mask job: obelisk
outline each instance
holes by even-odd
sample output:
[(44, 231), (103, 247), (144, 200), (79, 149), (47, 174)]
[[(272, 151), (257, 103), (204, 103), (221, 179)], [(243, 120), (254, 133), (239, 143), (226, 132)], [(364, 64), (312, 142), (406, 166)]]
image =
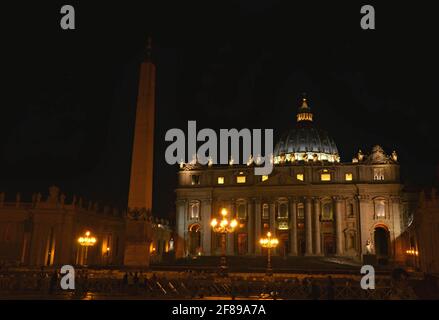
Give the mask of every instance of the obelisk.
[(149, 267), (149, 254), (151, 239), (151, 224), (148, 218), (151, 214), (152, 208), (153, 180), (154, 140), (155, 94), (155, 86), (156, 68), (151, 57), (151, 38), (149, 38), (147, 48), (146, 57), (140, 66), (139, 84), (135, 120), (130, 179), (128, 202), (128, 211), (126, 225), (126, 233), (124, 263), (125, 266), (145, 267)]

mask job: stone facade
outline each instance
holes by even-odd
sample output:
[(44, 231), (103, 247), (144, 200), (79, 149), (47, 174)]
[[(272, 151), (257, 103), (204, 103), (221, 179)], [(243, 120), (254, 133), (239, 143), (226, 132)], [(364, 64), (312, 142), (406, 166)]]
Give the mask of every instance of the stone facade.
[(273, 158), (274, 170), (269, 176), (254, 176), (255, 162), (250, 161), (247, 165), (200, 165), (196, 163), (182, 164), (178, 174), (179, 184), (177, 189), (176, 218), (178, 239), (177, 254), (181, 257), (196, 255), (221, 255), (221, 236), (212, 232), (210, 225), (211, 218), (218, 218), (222, 208), (227, 208), (231, 218), (239, 219), (238, 226), (233, 234), (227, 235), (227, 255), (261, 255), (262, 251), (258, 240), (270, 230), (281, 241), (274, 254), (280, 255), (327, 256), (340, 256), (361, 261), (365, 253), (373, 253), (382, 262), (402, 262), (404, 258), (401, 237), (405, 227), (402, 206), (402, 189), (396, 152), (388, 156), (380, 146), (375, 146), (369, 156), (360, 151), (350, 163), (341, 163), (335, 143), (325, 133), (321, 134), (312, 124), (312, 116), (298, 117), (303, 114), (312, 115), (305, 98), (297, 116), (298, 126), (277, 144)]
[[(34, 194), (30, 202), (23, 201), (21, 195), (17, 194), (14, 199), (6, 199), (5, 193), (0, 193), (0, 265), (27, 266), (57, 266), (67, 264), (75, 265), (114, 266), (123, 266), (126, 237), (126, 230), (127, 218), (124, 212), (106, 206), (102, 207), (91, 201), (84, 202), (82, 198), (74, 196), (67, 202), (66, 197), (56, 186), (49, 188), (49, 195), (43, 198), (40, 193)], [(151, 217), (147, 220), (148, 230), (147, 236), (150, 244), (149, 252), (154, 260), (160, 260), (163, 253), (169, 250), (169, 241), (171, 237), (171, 230), (167, 221), (155, 219)], [(77, 242), (88, 231), (97, 240), (95, 244), (86, 249)]]
[(431, 274), (439, 275), (439, 197), (434, 188), (428, 192), (422, 191), (420, 194), (419, 204), (414, 214), (413, 221), (408, 229), (406, 240), (407, 241), (405, 255), (406, 253), (407, 264), (416, 267), (426, 273)]

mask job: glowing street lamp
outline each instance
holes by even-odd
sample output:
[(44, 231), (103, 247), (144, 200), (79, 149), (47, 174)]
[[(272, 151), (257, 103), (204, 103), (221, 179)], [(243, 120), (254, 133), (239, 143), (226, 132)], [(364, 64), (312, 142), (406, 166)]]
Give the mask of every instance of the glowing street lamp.
[(85, 253), (84, 262), (85, 266), (87, 263), (88, 247), (94, 246), (96, 244), (97, 240), (95, 237), (91, 236), (91, 235), (90, 231), (86, 231), (84, 236), (78, 238), (78, 242), (80, 246), (85, 248)]
[(267, 232), (267, 237), (265, 238), (261, 238), (259, 242), (262, 247), (267, 248), (267, 275), (271, 276), (273, 273), (271, 263), (271, 249), (276, 247), (279, 243), (278, 239), (276, 237), (272, 237), (272, 236), (271, 232)]
[(211, 220), (211, 226), (213, 231), (217, 233), (221, 234), (222, 240), (222, 254), (220, 262), (220, 274), (225, 276), (227, 273), (226, 248), (226, 243), (227, 233), (233, 233), (238, 224), (238, 222), (235, 218), (230, 221), (227, 218), (228, 212), (226, 208), (221, 209), (221, 221), (215, 218)]

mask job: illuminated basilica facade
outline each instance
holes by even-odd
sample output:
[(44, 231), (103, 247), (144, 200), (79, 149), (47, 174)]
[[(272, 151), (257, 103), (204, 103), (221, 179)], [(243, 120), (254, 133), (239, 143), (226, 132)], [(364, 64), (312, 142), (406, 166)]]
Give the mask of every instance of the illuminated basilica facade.
[[(179, 172), (179, 185), (177, 189), (176, 213), (177, 255), (181, 257), (201, 255), (221, 255), (224, 249), (227, 255), (251, 256), (265, 254), (259, 245), (259, 239), (269, 231), (279, 239), (279, 245), (273, 254), (279, 255), (304, 256), (335, 256), (361, 261), (366, 254), (374, 255), (380, 261), (400, 262), (404, 260), (401, 236), (405, 229), (407, 222), (404, 197), (399, 177), (399, 168), (396, 152), (388, 156), (380, 146), (375, 146), (369, 154), (358, 153), (349, 163), (342, 163), (335, 143), (326, 132), (314, 126), (312, 111), (304, 98), (302, 104), (298, 109), (295, 126), (280, 138), (275, 147), (273, 156), (274, 168), (269, 176), (254, 176), (254, 163), (243, 165), (183, 165)], [(228, 210), (230, 218), (236, 218), (238, 222), (234, 232), (227, 234), (213, 233), (210, 223), (213, 218), (218, 218), (223, 207)]]

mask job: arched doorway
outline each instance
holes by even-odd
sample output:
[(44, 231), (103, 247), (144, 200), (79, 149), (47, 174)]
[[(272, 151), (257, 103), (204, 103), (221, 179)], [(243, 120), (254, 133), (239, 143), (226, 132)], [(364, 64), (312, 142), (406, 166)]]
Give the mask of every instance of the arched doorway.
[(282, 231), (278, 233), (279, 243), (277, 254), (283, 257), (287, 256), (290, 252), (290, 246), (289, 233), (284, 231)]
[(189, 246), (187, 247), (189, 248), (188, 253), (189, 255), (194, 256), (198, 255), (201, 249), (201, 234), (200, 230), (201, 228), (199, 224), (194, 224), (189, 226), (188, 235)]
[(374, 235), (375, 251), (377, 259), (379, 264), (387, 264), (390, 252), (389, 251), (390, 238), (388, 229), (386, 227), (382, 226), (377, 226), (374, 231)]

